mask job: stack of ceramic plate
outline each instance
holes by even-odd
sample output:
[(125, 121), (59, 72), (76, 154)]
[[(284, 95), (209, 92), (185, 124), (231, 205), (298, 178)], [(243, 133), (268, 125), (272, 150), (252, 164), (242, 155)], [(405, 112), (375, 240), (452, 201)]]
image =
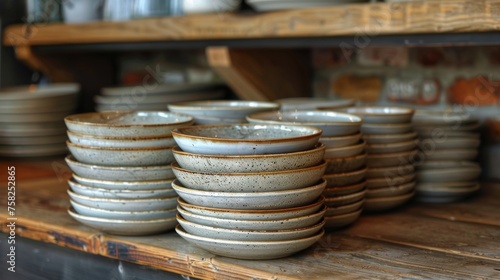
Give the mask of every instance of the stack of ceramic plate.
[(172, 85), (158, 85), (154, 86), (146, 85), (131, 86), (125, 87), (103, 88), (100, 95), (95, 96), (96, 111), (139, 110), (158, 110), (163, 111), (167, 110), (167, 105), (171, 103), (187, 101), (215, 99), (223, 98), (225, 95), (225, 90), (223, 86), (219, 84), (174, 84)]
[(361, 213), (365, 191), (364, 177), (366, 170), (365, 166), (366, 154), (364, 150), (365, 144), (361, 137), (360, 129), (362, 121), (360, 117), (343, 113), (323, 111), (290, 110), (288, 111), (274, 111), (260, 112), (249, 115), (247, 119), (250, 123), (271, 124), (304, 125), (314, 126), (322, 129), (322, 135), (320, 140), (326, 147), (324, 159), (327, 163), (325, 177), (327, 184), (324, 194), (326, 198), (325, 203), (328, 209), (325, 218), (327, 228), (339, 228), (354, 223)]
[(52, 84), (52, 85), (6, 88), (0, 90), (0, 156), (13, 157), (29, 157), (58, 155), (67, 153), (65, 129), (63, 119), (75, 110), (77, 103), (77, 95), (79, 91), (79, 85), (75, 84)]
[(351, 99), (333, 99), (313, 97), (299, 97), (295, 98), (289, 98), (279, 99), (275, 101), (280, 104), (280, 109), (283, 110), (320, 110), (333, 111), (337, 109), (342, 108), (351, 107), (355, 105), (355, 100)]
[(357, 115), (363, 118), (363, 124), (361, 128), (366, 145), (367, 159), (367, 189), (364, 207), (366, 211), (384, 211), (393, 209), (402, 205), (409, 201), (415, 195), (415, 171), (414, 164), (418, 140), (417, 135), (412, 128), (411, 121), (415, 111), (411, 108), (395, 107), (353, 107), (345, 110), (346, 112)]
[(173, 112), (183, 113), (192, 116), (194, 119), (196, 124), (238, 124), (247, 122), (245, 118), (248, 114), (255, 112), (270, 110), (276, 110), (281, 106), (277, 103), (271, 102), (246, 101), (222, 100), (220, 101), (204, 101), (184, 102), (168, 105), (168, 109)]
[(170, 131), (178, 127), (192, 124), (193, 120), (188, 116), (167, 112), (109, 112), (80, 114), (68, 116), (64, 120), (69, 131), (67, 133), (70, 140), (67, 144), (72, 156), (67, 156), (66, 161), (75, 174), (68, 182), (71, 188), (68, 192), (72, 208), (68, 210), (70, 215), (83, 224), (112, 234), (127, 235), (143, 235), (159, 233), (173, 228), (177, 223), (175, 218), (177, 201), (177, 196), (171, 185), (175, 177), (169, 165), (174, 161), (172, 150), (175, 142)]
[(420, 140), (420, 153), (421, 163), (417, 170), (417, 199), (424, 202), (432, 202), (441, 203), (457, 201), (465, 198), (479, 190), (478, 178), (481, 171), (480, 167), (476, 160), (480, 143), (480, 135), (476, 132), (480, 126), (479, 120), (469, 115), (455, 113), (444, 111), (417, 111), (413, 120), (414, 128), (418, 132)]
[(218, 255), (246, 259), (271, 259), (287, 256), (313, 245), (323, 234), (323, 217), (326, 210), (321, 195), (327, 183), (322, 177), (326, 167), (323, 157), (325, 146), (317, 142), (322, 131), (316, 127), (271, 125), (204, 125), (178, 128), (172, 132), (179, 147), (174, 149), (174, 156), (177, 161), (172, 166), (177, 179), (171, 184), (182, 199), (179, 204), (177, 218), (180, 226), (175, 229), (187, 241)]
[(367, 0), (310, 0), (306, 1), (300, 0), (248, 0), (247, 3), (251, 6), (258, 11), (268, 11), (288, 9), (306, 8), (311, 7), (326, 6), (339, 5), (353, 3), (363, 2), (367, 2)]

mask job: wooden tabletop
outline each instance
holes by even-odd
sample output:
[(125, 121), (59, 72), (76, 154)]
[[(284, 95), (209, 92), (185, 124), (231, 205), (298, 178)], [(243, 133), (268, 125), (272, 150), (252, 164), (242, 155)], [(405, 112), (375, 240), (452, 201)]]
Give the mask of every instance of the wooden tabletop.
[[(319, 242), (310, 248), (287, 258), (264, 261), (247, 261), (216, 256), (189, 244), (172, 231), (164, 234), (144, 237), (125, 237), (108, 235), (80, 224), (71, 218), (66, 211), (69, 206), (66, 180), (71, 174), (61, 157), (45, 160), (0, 161), (2, 186), (7, 184), (7, 166), (16, 166), (16, 235), (74, 249), (202, 279), (399, 279), (403, 278), (420, 279), (500, 279), (500, 183), (484, 183), (479, 194), (465, 201), (451, 204), (422, 204), (414, 202), (397, 210), (382, 214), (363, 215), (355, 224), (347, 229), (327, 232)], [(0, 217), (1, 225), (7, 224), (6, 198), (2, 195)], [(2, 232), (8, 229), (3, 225)]]

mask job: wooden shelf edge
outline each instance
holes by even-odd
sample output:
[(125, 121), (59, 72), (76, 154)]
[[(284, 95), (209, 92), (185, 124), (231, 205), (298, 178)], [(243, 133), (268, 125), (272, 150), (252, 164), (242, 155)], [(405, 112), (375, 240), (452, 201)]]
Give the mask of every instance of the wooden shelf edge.
[(50, 45), (139, 42), (233, 39), (284, 38), (347, 36), (359, 36), (361, 45), (367, 37), (381, 35), (428, 33), (483, 32), (500, 31), (500, 0), (453, 0), (392, 3), (370, 3), (325, 7), (281, 11), (251, 15), (229, 14), (196, 15), (134, 20), (123, 22), (99, 22), (84, 24), (55, 24), (13, 25), (6, 28), (2, 44), (11, 46), (32, 45)]

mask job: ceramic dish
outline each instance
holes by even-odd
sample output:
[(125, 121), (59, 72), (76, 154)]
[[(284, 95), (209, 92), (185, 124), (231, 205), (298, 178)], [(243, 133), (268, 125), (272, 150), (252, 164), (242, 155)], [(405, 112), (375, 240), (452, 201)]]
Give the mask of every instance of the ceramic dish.
[(314, 110), (319, 108), (331, 111), (340, 108), (348, 107), (356, 105), (354, 99), (333, 99), (313, 97), (297, 97), (295, 98), (289, 98), (279, 99), (275, 101), (281, 105), (281, 110)]
[(450, 181), (446, 182), (431, 182), (427, 183), (423, 182), (418, 182), (418, 188), (423, 189), (445, 189), (445, 190), (457, 188), (461, 189), (466, 188), (471, 188), (478, 184), (480, 182), (476, 181)]
[(338, 187), (327, 188), (323, 191), (323, 195), (327, 198), (340, 196), (347, 195), (360, 192), (361, 191), (365, 188), (366, 183), (367, 182), (363, 181), (362, 182), (355, 184), (346, 186)]
[(453, 160), (457, 161), (468, 160), (473, 160), (477, 158), (479, 151), (476, 149), (435, 149), (437, 150), (432, 150), (425, 153), (426, 158), (429, 160)]
[(136, 111), (109, 111), (111, 112), (86, 113), (67, 116), (64, 120), (66, 125), (71, 132), (98, 136), (119, 137), (143, 137), (158, 136), (165, 137), (171, 135), (172, 130), (179, 127), (189, 125), (193, 123), (193, 118), (189, 116), (170, 112)]
[(248, 115), (246, 118), (250, 123), (261, 124), (267, 124), (302, 125), (306, 125), (320, 128), (323, 132), (322, 136), (324, 137), (352, 135), (359, 133), (362, 121), (362, 119), (356, 116), (342, 113), (327, 111), (305, 111), (292, 110), (288, 111), (273, 111), (259, 112)]
[(361, 154), (364, 153), (366, 144), (362, 139), (360, 142), (354, 145), (337, 148), (327, 148), (325, 151), (325, 155), (323, 156), (327, 159), (332, 158), (340, 158), (353, 157)]
[[(87, 164), (78, 162), (71, 154), (64, 159), (72, 171), (79, 176), (84, 178), (93, 179), (113, 181), (119, 181), (123, 182), (127, 181), (134, 182), (168, 180), (175, 178), (175, 176), (170, 165), (150, 166), (133, 167), (113, 166), (107, 166)], [(110, 184), (104, 184), (99, 187), (103, 187)], [(82, 182), (83, 183), (89, 183), (87, 182)]]
[(363, 190), (356, 193), (352, 193), (352, 194), (333, 197), (327, 198), (325, 198), (325, 204), (328, 208), (342, 206), (354, 203), (364, 199), (366, 191), (367, 190)]
[(369, 135), (374, 134), (378, 135), (395, 134), (405, 134), (411, 132), (413, 128), (411, 124), (363, 124), (361, 127), (361, 131), (363, 134), (367, 134)]
[(174, 179), (163, 180), (141, 181), (113, 181), (94, 179), (87, 178), (83, 177), (73, 174), (73, 179), (78, 183), (83, 185), (92, 187), (96, 188), (105, 189), (110, 191), (117, 190), (126, 190), (143, 191), (147, 190), (149, 191), (158, 190), (162, 190), (171, 189), (171, 184)]
[(330, 158), (325, 160), (327, 163), (327, 167), (324, 174), (336, 174), (350, 172), (360, 169), (365, 166), (366, 162), (367, 154), (363, 152), (363, 154), (351, 157), (341, 158)]
[(186, 187), (194, 190), (198, 190), (218, 192), (264, 192), (290, 190), (308, 187), (317, 184), (321, 179), (326, 168), (326, 162), (322, 162), (318, 165), (305, 168), (280, 171), (263, 172), (227, 173), (217, 173), (197, 172), (184, 169), (179, 167), (177, 163), (172, 164), (173, 171), (178, 181)]
[(365, 196), (367, 198), (384, 197), (397, 196), (412, 192), (415, 188), (416, 183), (413, 181), (408, 183), (396, 186), (382, 188), (368, 189)]
[(80, 162), (90, 164), (95, 164), (107, 166), (140, 166), (163, 165), (171, 164), (175, 160), (171, 149), (172, 147), (137, 148), (104, 148), (78, 145), (68, 141), (66, 144), (72, 155)]
[(469, 162), (435, 161), (437, 162), (426, 162), (424, 165), (420, 166), (417, 172), (417, 182), (438, 182), (461, 181), (472, 181), (478, 178), (481, 172), (481, 167), (477, 163)]
[(181, 95), (180, 93), (185, 94), (191, 92), (197, 92), (217, 89), (222, 86), (222, 84), (214, 83), (181, 83), (177, 84), (160, 84), (154, 87), (144, 87), (130, 86), (110, 87), (106, 87), (101, 89), (101, 94), (105, 96), (116, 96), (114, 97), (129, 96), (140, 97), (143, 95)]
[(199, 117), (193, 116), (196, 125), (208, 125), (227, 124), (239, 124), (248, 123), (246, 119), (233, 118), (227, 119), (229, 118), (217, 118), (203, 117)]
[(408, 164), (406, 165), (402, 165), (390, 167), (386, 167), (370, 168), (367, 169), (366, 177), (367, 179), (380, 178), (392, 178), (405, 175), (412, 174), (415, 172), (415, 168), (412, 164)]
[(291, 9), (296, 9), (312, 7), (321, 7), (339, 5), (362, 2), (368, 2), (365, 0), (334, 0), (336, 1), (328, 0), (310, 0), (306, 1), (294, 0), (289, 0), (285, 1), (279, 0), (247, 0), (248, 4), (253, 7), (257, 11), (269, 11)]
[(295, 152), (309, 150), (316, 146), (322, 131), (320, 128), (304, 126), (268, 125), (248, 124), (240, 125), (227, 125), (195, 126), (179, 128), (172, 131), (173, 136), (179, 147), (183, 150), (191, 153), (229, 155), (269, 154)]
[(219, 208), (240, 209), (277, 209), (303, 206), (311, 203), (320, 197), (326, 185), (326, 181), (322, 180), (319, 184), (310, 187), (292, 190), (268, 192), (262, 192), (248, 193), (242, 192), (238, 193), (222, 192), (214, 192), (195, 190), (183, 187), (176, 179), (171, 185), (177, 192), (180, 197), (188, 203), (202, 206)]
[(379, 154), (396, 153), (403, 152), (411, 150), (414, 150), (417, 146), (418, 140), (410, 140), (410, 141), (385, 144), (372, 144), (366, 145), (365, 150), (370, 154)]
[(423, 189), (417, 185), (417, 194), (416, 199), (419, 201), (429, 203), (447, 203), (456, 202), (464, 199), (472, 195), (481, 189), (479, 183), (471, 186), (463, 188), (437, 188), (433, 189), (431, 188), (427, 189)]
[(146, 189), (142, 190), (134, 190), (106, 189), (87, 186), (77, 183), (74, 179), (69, 179), (68, 183), (74, 193), (92, 197), (100, 198), (123, 199), (136, 199), (159, 198), (177, 196), (176, 192), (172, 189), (160, 189), (150, 190)]
[(248, 220), (226, 219), (210, 217), (191, 213), (178, 207), (178, 213), (186, 220), (196, 224), (229, 229), (252, 230), (284, 230), (302, 228), (318, 224), (323, 217), (326, 211), (326, 207), (324, 207), (318, 212), (303, 216), (289, 218), (276, 220)]
[(314, 225), (306, 227), (281, 230), (248, 230), (232, 229), (203, 225), (191, 222), (184, 219), (178, 215), (177, 219), (179, 223), (188, 233), (202, 237), (213, 238), (217, 238), (229, 240), (260, 241), (279, 241), (306, 238), (316, 234), (321, 230), (325, 223), (324, 220)]
[(330, 137), (322, 136), (319, 141), (327, 146), (327, 148), (337, 148), (349, 146), (359, 143), (359, 139), (360, 140), (362, 136), (361, 132), (356, 134), (344, 136), (336, 136)]
[(332, 229), (336, 229), (345, 227), (355, 222), (360, 216), (362, 212), (362, 209), (360, 209), (356, 211), (355, 212), (332, 216), (325, 216), (324, 221), (325, 219), (325, 228)]
[(462, 137), (464, 138), (456, 137), (451, 137), (444, 135), (442, 135), (446, 138), (420, 138), (423, 143), (429, 142), (433, 144), (436, 149), (442, 150), (453, 149), (453, 150), (458, 149), (462, 150), (464, 149), (469, 150), (478, 148), (481, 142), (479, 138), (471, 137)]
[(163, 111), (167, 110), (167, 105), (169, 104), (181, 102), (193, 102), (198, 100), (215, 99), (224, 97), (225, 95), (224, 91), (216, 90), (211, 91), (201, 92), (194, 91), (192, 92), (184, 92), (181, 94), (175, 94), (171, 93), (165, 94), (142, 94), (135, 96), (131, 95), (115, 96), (96, 95), (94, 99), (95, 103), (99, 105), (106, 105), (111, 107), (113, 111), (119, 110), (120, 107), (128, 108), (128, 110), (133, 110), (137, 111), (139, 106), (161, 104)]
[(414, 180), (416, 178), (416, 174), (414, 173), (409, 173), (411, 174), (403, 175), (393, 174), (386, 177), (379, 178), (375, 178), (367, 179), (366, 182), (366, 187), (369, 189), (392, 187), (404, 184)]
[(188, 14), (211, 13), (218, 13), (229, 12), (238, 10), (239, 7), (242, 1), (240, 0), (218, 0), (206, 2), (201, 2), (194, 0), (182, 0), (182, 10), (184, 14)]
[(325, 145), (319, 143), (312, 149), (303, 151), (288, 153), (271, 154), (261, 155), (208, 155), (185, 152), (178, 147), (174, 147), (172, 150), (177, 163), (183, 168), (193, 171), (204, 172), (269, 172), (305, 168), (318, 165), (322, 162), (325, 150)]
[(176, 226), (176, 232), (187, 241), (214, 254), (222, 256), (240, 259), (252, 259), (257, 260), (283, 258), (305, 249), (311, 246), (319, 240), (324, 234), (323, 230), (316, 234), (310, 237), (298, 239), (281, 241), (253, 241), (229, 240), (201, 237), (187, 233), (180, 226)]
[(60, 100), (65, 98), (69, 98), (69, 100), (76, 100), (76, 95), (79, 91), (81, 87), (77, 84), (71, 83), (54, 83), (56, 84), (44, 85), (38, 85), (34, 87), (30, 86), (26, 86), (8, 87), (0, 89), (0, 100), (3, 106), (9, 102), (21, 102), (22, 105), (31, 105), (31, 104), (40, 106), (40, 102), (50, 102)]
[(453, 132), (475, 133), (481, 126), (482, 125), (478, 122), (473, 122), (475, 123), (465, 124), (459, 124), (455, 126), (434, 126), (427, 124), (426, 126), (425, 124), (419, 125), (413, 124), (413, 129), (419, 134), (424, 134), (431, 135), (442, 134), (446, 135)]
[(103, 218), (107, 219), (130, 220), (140, 220), (161, 219), (165, 219), (174, 217), (177, 213), (177, 209), (175, 208), (165, 210), (147, 211), (118, 211), (106, 210), (98, 208), (91, 207), (80, 204), (70, 199), (70, 203), (75, 211), (79, 214), (90, 217)]
[(387, 211), (401, 206), (405, 204), (411, 200), (415, 196), (415, 191), (408, 193), (403, 195), (387, 197), (367, 198), (364, 203), (363, 207), (365, 211), (374, 212)]
[(217, 218), (227, 219), (250, 220), (273, 220), (286, 219), (301, 216), (305, 216), (319, 211), (323, 207), (324, 201), (324, 197), (321, 197), (310, 204), (302, 206), (289, 208), (262, 210), (249, 209), (243, 210), (207, 207), (190, 204), (179, 198), (178, 201), (178, 205), (184, 209), (192, 213), (205, 216)]
[(367, 166), (371, 168), (375, 168), (390, 167), (407, 164), (420, 162), (422, 159), (423, 153), (416, 150), (410, 150), (410, 151), (394, 153), (380, 154), (368, 154), (366, 162)]
[(278, 109), (280, 105), (274, 102), (250, 101), (222, 100), (218, 101), (198, 101), (177, 103), (168, 105), (168, 109), (172, 112), (182, 113), (199, 118), (206, 117), (229, 119), (245, 119), (246, 116), (254, 112), (272, 110)]
[(467, 124), (475, 122), (478, 122), (478, 118), (474, 117), (467, 113), (463, 114), (455, 112), (442, 110), (438, 111), (426, 110), (417, 110), (414, 115), (412, 122), (417, 125), (429, 126), (430, 125), (453, 126), (463, 124)]
[(385, 124), (390, 124), (407, 123), (411, 122), (412, 118), (414, 114), (415, 110), (411, 108), (401, 107), (351, 107), (341, 110), (343, 111), (352, 114), (360, 116), (363, 120), (364, 123)]
[(150, 211), (171, 209), (177, 206), (177, 197), (175, 196), (165, 198), (143, 199), (121, 199), (99, 198), (80, 195), (68, 190), (67, 192), (72, 200), (76, 202), (85, 206), (107, 210), (116, 211)]
[(171, 147), (176, 145), (174, 140), (172, 136), (164, 137), (127, 138), (121, 138), (97, 136), (88, 135), (71, 132), (67, 130), (67, 136), (71, 142), (79, 145), (88, 146), (110, 148), (138, 148)]
[(367, 168), (363, 168), (361, 169), (349, 172), (334, 174), (325, 174), (323, 177), (327, 182), (326, 188), (330, 188), (346, 186), (351, 185), (358, 183), (359, 183), (365, 179)]
[(417, 140), (417, 133), (413, 132), (407, 132), (409, 133), (397, 134), (390, 134), (386, 135), (380, 134), (374, 134), (366, 135), (368, 134), (363, 135), (363, 138), (367, 144), (387, 144), (405, 142), (412, 140)]
[(110, 234), (121, 235), (139, 236), (155, 234), (167, 231), (172, 229), (177, 225), (177, 221), (175, 217), (163, 219), (137, 220), (127, 220), (111, 219), (91, 217), (79, 214), (70, 209), (67, 212), (76, 220), (85, 225)]
[(325, 217), (329, 217), (351, 213), (361, 209), (364, 203), (365, 199), (360, 200), (353, 203), (340, 206), (333, 206), (327, 207), (327, 210), (325, 214)]

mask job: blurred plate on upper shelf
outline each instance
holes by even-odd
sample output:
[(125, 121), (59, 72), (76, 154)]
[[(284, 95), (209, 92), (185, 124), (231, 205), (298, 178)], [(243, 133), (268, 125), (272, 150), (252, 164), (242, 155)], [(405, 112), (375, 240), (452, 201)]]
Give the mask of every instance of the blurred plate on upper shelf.
[(65, 143), (68, 137), (64, 134), (60, 134), (58, 135), (41, 136), (35, 135), (31, 137), (27, 137), (21, 136), (22, 137), (12, 136), (3, 136), (5, 135), (0, 136), (0, 145), (11, 145), (15, 146), (34, 145), (56, 144)]
[(24, 86), (8, 87), (0, 89), (0, 102), (4, 107), (8, 104), (16, 104), (26, 106), (45, 104), (51, 102), (55, 102), (63, 100), (74, 100), (74, 99), (80, 88), (78, 84), (52, 84), (48, 85), (40, 85)]
[(66, 111), (47, 113), (37, 113), (31, 114), (28, 110), (24, 113), (9, 114), (5, 114), (2, 112), (0, 112), (0, 123), (6, 123), (16, 125), (14, 124), (33, 123), (42, 123), (62, 121), (66, 116), (71, 114), (74, 110), (64, 110)]
[(292, 9), (313, 7), (326, 6), (339, 5), (353, 3), (367, 2), (367, 0), (311, 0), (307, 1), (299, 0), (248, 0), (247, 3), (257, 11), (268, 11), (288, 9)]
[(0, 156), (11, 157), (36, 157), (47, 156), (62, 155), (68, 153), (67, 147), (64, 142), (59, 144), (39, 145), (17, 146), (8, 146), (0, 145)]
[(150, 85), (142, 86), (143, 85), (132, 86), (114, 87), (102, 88), (101, 93), (104, 96), (112, 96), (116, 97), (123, 96), (136, 96), (140, 97), (145, 94), (150, 95), (158, 95), (173, 94), (181, 92), (194, 92), (211, 91), (225, 87), (224, 84), (218, 83), (194, 83), (192, 84), (181, 84), (159, 85), (154, 87)]

